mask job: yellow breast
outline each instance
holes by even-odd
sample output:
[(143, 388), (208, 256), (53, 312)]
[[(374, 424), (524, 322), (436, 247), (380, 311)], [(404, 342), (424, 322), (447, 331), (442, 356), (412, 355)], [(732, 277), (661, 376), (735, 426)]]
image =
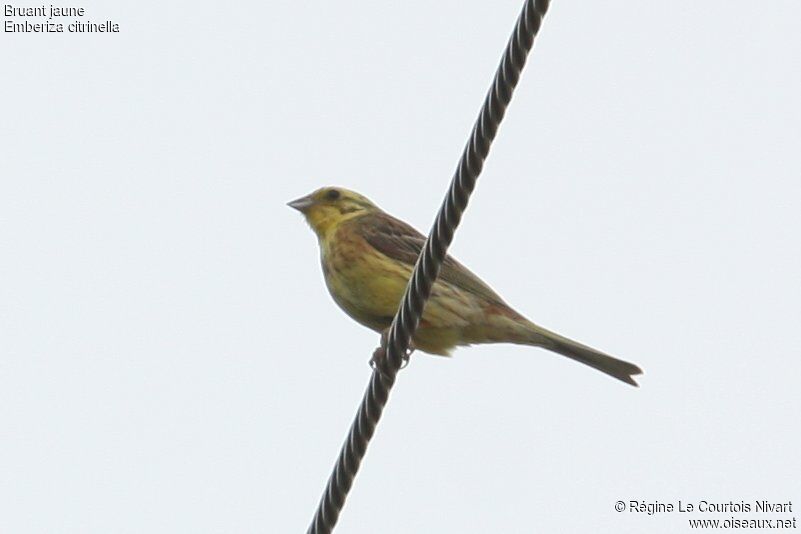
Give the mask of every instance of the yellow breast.
[(377, 331), (381, 331), (388, 327), (397, 309), (411, 273), (411, 267), (391, 259), (378, 252), (346, 225), (342, 225), (325, 239), (321, 239), (321, 260), (327, 286), (336, 303), (349, 315), (362, 324)]

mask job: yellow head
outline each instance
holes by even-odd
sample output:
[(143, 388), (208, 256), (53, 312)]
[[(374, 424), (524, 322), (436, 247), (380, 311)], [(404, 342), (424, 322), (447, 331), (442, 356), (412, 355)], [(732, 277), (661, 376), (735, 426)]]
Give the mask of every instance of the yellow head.
[(288, 205), (302, 213), (318, 237), (322, 238), (343, 221), (362, 214), (380, 210), (370, 200), (355, 192), (339, 187), (328, 186), (319, 189), (308, 195), (288, 203)]

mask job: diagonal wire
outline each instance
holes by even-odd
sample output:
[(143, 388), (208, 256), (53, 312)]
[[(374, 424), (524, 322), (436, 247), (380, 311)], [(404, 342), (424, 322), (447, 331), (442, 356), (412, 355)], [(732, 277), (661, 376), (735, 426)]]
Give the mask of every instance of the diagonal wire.
[(417, 327), (425, 305), (467, 204), (511, 97), (549, 4), (549, 0), (527, 0), (520, 15), (460, 160), (446, 196), (416, 264), (400, 306), (389, 330), (386, 345), (386, 355), (377, 362), (361, 404), (335, 465), (307, 534), (327, 534), (333, 531), (368, 444), (373, 435), (399, 370), (402, 366), (413, 334)]

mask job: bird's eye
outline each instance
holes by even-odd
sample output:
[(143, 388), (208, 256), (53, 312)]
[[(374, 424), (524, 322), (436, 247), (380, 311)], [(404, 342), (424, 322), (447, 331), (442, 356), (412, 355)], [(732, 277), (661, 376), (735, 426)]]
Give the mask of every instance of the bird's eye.
[(335, 189), (330, 189), (332, 190), (327, 191), (326, 196), (325, 194), (327, 200), (336, 200), (340, 197), (340, 193), (339, 191)]

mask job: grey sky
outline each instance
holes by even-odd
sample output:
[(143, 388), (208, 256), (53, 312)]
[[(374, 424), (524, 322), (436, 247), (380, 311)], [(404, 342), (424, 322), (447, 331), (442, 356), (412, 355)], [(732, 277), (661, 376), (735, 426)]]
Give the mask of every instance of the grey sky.
[[(120, 23), (120, 34), (0, 35), (2, 113), (0, 173), (0, 533), (259, 533), (305, 531), (370, 374), (367, 362), (378, 337), (343, 315), (326, 293), (312, 231), (285, 202), (326, 184), (346, 185), (427, 232), (521, 5), (520, 1), (412, 2), (263, 2), (222, 7), (221, 3), (85, 2), (88, 19)], [(704, 1), (669, 2), (554, 2), (451, 251), (531, 320), (644, 367), (640, 390), (542, 350), (512, 346), (460, 348), (451, 360), (419, 354), (401, 374), (337, 528), (341, 533), (474, 532), (686, 532), (688, 517), (727, 519), (731, 514), (642, 514), (614, 512), (614, 501), (789, 501), (801, 508), (799, 434), (801, 331), (801, 5), (793, 1)]]

